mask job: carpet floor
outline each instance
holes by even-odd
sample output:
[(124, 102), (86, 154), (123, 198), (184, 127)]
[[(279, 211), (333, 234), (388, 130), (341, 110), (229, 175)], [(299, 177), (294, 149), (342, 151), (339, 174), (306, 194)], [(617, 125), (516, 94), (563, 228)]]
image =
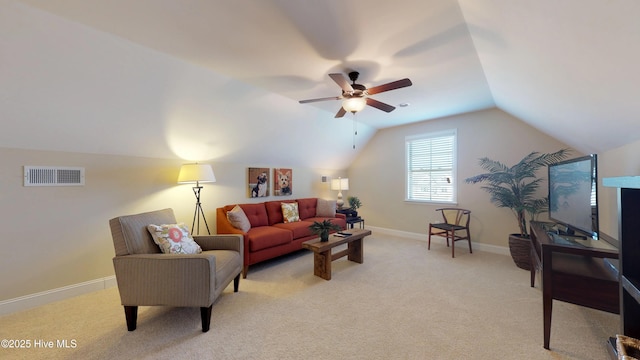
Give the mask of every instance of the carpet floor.
[(443, 243), (433, 243), (429, 252), (425, 242), (379, 234), (375, 233), (364, 240), (364, 264), (356, 264), (344, 258), (334, 261), (332, 280), (326, 281), (313, 275), (313, 257), (311, 252), (302, 251), (251, 267), (247, 278), (240, 281), (240, 292), (234, 294), (230, 285), (214, 305), (210, 332), (202, 333), (199, 308), (140, 307), (137, 331), (128, 332), (116, 287), (0, 317), (0, 339), (30, 340), (30, 348), (0, 348), (0, 358), (8, 359), (515, 359), (608, 359), (605, 341), (619, 330), (619, 316), (570, 304), (554, 301), (550, 351), (543, 348), (542, 298), (538, 278), (535, 289), (529, 286), (529, 272), (516, 267), (510, 257), (479, 251), (470, 254), (462, 243), (453, 260), (450, 251)]

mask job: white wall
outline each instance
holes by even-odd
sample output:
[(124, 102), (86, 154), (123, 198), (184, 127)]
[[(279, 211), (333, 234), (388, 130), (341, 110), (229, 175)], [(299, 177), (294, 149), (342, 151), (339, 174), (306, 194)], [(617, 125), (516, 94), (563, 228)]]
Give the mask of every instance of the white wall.
[[(489, 202), (489, 195), (477, 185), (466, 184), (463, 179), (484, 172), (478, 165), (478, 159), (485, 156), (513, 166), (531, 151), (552, 152), (568, 146), (540, 132), (521, 121), (497, 109), (492, 109), (427, 121), (417, 124), (390, 128), (379, 131), (367, 145), (349, 169), (350, 189), (349, 194), (358, 196), (363, 204), (360, 212), (369, 225), (415, 233), (426, 234), (429, 221), (439, 220), (440, 214), (434, 210), (443, 204), (430, 205), (421, 203), (405, 202), (405, 136), (457, 128), (458, 160), (457, 176), (458, 196), (458, 206), (472, 210), (471, 228), (473, 241), (492, 245), (507, 246), (508, 234), (518, 232), (517, 222), (509, 210), (497, 208)], [(541, 190), (543, 196), (547, 192), (546, 183)], [(546, 177), (545, 169), (540, 175)]]
[[(158, 159), (137, 157), (10, 149), (0, 147), (0, 214), (0, 225), (3, 235), (0, 239), (0, 274), (0, 301), (80, 283), (113, 275), (112, 259), (114, 252), (108, 222), (113, 217), (169, 207), (174, 209), (178, 221), (191, 225), (195, 203), (195, 198), (190, 185), (177, 185), (176, 180), (182, 161), (173, 159)], [(334, 176), (345, 175), (337, 171), (293, 167), (293, 196), (248, 199), (246, 191), (247, 167), (290, 167), (285, 163), (261, 164), (242, 164), (212, 163), (218, 182), (204, 185), (201, 201), (212, 233), (215, 233), (215, 208), (226, 204), (314, 196), (335, 198), (335, 192), (329, 190), (328, 183), (321, 183), (321, 175)], [(23, 169), (24, 165), (51, 166), (79, 166), (85, 168), (86, 185), (69, 187), (23, 187)], [(201, 222), (201, 233), (205, 227)]]
[(605, 187), (602, 186), (602, 179), (608, 177), (631, 176), (640, 176), (640, 170), (640, 141), (639, 141), (611, 150), (599, 155), (598, 159), (599, 183), (599, 218), (601, 231), (602, 231), (615, 238), (619, 239), (618, 230), (618, 215), (617, 192), (615, 188)]

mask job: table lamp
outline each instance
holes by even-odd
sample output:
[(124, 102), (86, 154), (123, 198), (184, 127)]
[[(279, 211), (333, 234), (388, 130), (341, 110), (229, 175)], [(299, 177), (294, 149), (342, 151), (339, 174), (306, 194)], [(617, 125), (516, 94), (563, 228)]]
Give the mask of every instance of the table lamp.
[(348, 178), (340, 178), (340, 177), (337, 179), (332, 179), (331, 182), (331, 190), (338, 190), (338, 197), (336, 203), (339, 209), (340, 207), (341, 209), (344, 204), (344, 202), (342, 198), (343, 197), (342, 192), (342, 190), (349, 190), (349, 182)]

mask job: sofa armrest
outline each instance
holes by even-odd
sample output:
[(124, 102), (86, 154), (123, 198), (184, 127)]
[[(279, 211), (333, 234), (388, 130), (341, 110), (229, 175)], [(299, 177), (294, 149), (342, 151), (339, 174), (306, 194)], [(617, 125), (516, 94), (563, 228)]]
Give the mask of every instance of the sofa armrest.
[(155, 305), (207, 307), (215, 300), (214, 296), (216, 284), (216, 259), (213, 253), (188, 255), (178, 254), (139, 254), (113, 257), (113, 262), (122, 304), (126, 306), (151, 306)]
[(346, 216), (345, 214), (337, 213), (336, 213), (335, 217), (337, 218), (341, 218), (346, 220)]
[(227, 218), (226, 212), (225, 208), (221, 207), (216, 209), (216, 232), (219, 234), (239, 234), (244, 235), (245, 233), (240, 230), (236, 228), (231, 224)]
[(203, 251), (214, 250), (230, 250), (237, 251), (242, 254), (243, 252), (243, 236), (240, 234), (219, 234), (217, 235), (194, 235), (193, 237), (196, 242), (201, 247)]

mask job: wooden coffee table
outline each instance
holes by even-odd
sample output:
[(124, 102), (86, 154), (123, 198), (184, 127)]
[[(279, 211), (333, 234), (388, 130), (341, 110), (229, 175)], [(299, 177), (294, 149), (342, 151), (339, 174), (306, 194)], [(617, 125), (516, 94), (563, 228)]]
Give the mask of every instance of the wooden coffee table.
[[(307, 241), (302, 243), (302, 247), (314, 252), (314, 275), (318, 276), (326, 280), (331, 280), (331, 265), (332, 261), (348, 255), (348, 260), (363, 264), (363, 238), (371, 234), (371, 230), (361, 229), (349, 229), (342, 232), (352, 234), (346, 237), (340, 237), (335, 234), (329, 235), (329, 241), (325, 242), (321, 242), (319, 238)], [(348, 248), (334, 254), (330, 253), (333, 248), (343, 244), (348, 244)]]

